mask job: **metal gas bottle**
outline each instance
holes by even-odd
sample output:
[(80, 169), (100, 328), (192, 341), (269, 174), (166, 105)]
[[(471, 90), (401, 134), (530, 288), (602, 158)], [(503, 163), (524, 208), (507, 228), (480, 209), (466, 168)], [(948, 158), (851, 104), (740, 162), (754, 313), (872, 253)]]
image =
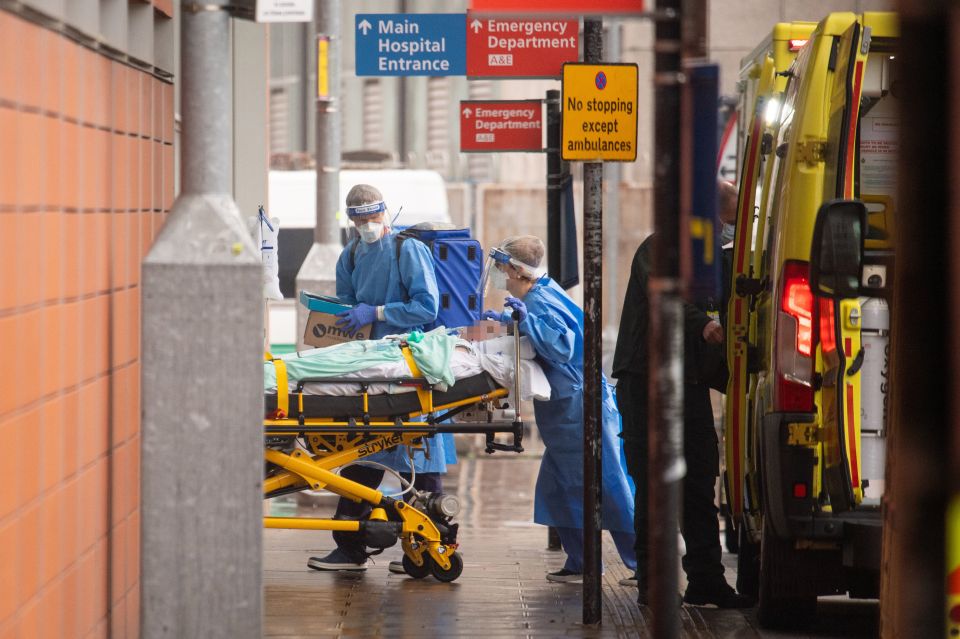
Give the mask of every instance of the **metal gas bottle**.
[(861, 339), (864, 356), (861, 381), (861, 431), (884, 434), (886, 425), (889, 384), (889, 306), (885, 300), (878, 298), (860, 298), (862, 320)]
[(861, 475), (865, 480), (864, 501), (879, 504), (884, 491), (886, 452), (886, 428), (888, 409), (889, 381), (889, 306), (885, 300), (877, 298), (860, 298), (862, 317), (861, 344), (865, 353), (861, 375)]

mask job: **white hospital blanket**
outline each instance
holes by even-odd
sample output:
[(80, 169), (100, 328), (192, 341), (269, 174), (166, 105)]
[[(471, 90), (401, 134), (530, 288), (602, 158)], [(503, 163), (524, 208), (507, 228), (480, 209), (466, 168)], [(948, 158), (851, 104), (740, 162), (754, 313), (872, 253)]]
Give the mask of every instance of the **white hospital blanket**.
[[(478, 342), (459, 340), (450, 361), (451, 372), (456, 379), (468, 378), (486, 371), (502, 386), (513, 392), (514, 386), (514, 337), (504, 337)], [(547, 400), (550, 396), (550, 386), (540, 366), (533, 359), (535, 352), (526, 339), (521, 337), (521, 397), (525, 400)], [(399, 361), (373, 365), (357, 372), (341, 375), (340, 378), (353, 379), (396, 378), (412, 376), (406, 361)], [(339, 383), (306, 383), (303, 390), (304, 394), (342, 396), (356, 395), (361, 391), (358, 384)], [(373, 383), (367, 391), (373, 394), (412, 392), (416, 388), (386, 383)], [(319, 349), (305, 352), (317, 357)], [(276, 386), (266, 388), (266, 392), (276, 392)], [(295, 390), (295, 384), (290, 385), (291, 392)]]

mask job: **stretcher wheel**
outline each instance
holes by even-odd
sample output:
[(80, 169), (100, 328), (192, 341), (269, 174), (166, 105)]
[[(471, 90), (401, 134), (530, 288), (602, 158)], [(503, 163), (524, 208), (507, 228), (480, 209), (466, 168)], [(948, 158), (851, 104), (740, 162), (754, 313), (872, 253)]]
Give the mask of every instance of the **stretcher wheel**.
[(449, 558), (451, 564), (449, 569), (445, 570), (433, 561), (431, 571), (433, 575), (438, 581), (445, 582), (451, 582), (455, 580), (462, 574), (463, 568), (463, 562), (462, 557), (459, 552), (454, 552)]
[(422, 565), (418, 566), (406, 555), (403, 556), (402, 561), (403, 567), (407, 575), (416, 579), (423, 579), (431, 573), (434, 563), (429, 554), (423, 553), (422, 557), (423, 561)]

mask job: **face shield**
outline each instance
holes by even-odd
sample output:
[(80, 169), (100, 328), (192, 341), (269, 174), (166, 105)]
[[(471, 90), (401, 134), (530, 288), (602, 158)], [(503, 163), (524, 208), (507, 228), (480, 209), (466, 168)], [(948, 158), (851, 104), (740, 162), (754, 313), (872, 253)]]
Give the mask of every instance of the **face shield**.
[(355, 226), (362, 241), (366, 243), (372, 243), (377, 241), (382, 237), (385, 223), (387, 207), (382, 200), (372, 203), (347, 207), (347, 214)]
[(506, 266), (513, 266), (524, 276), (532, 281), (536, 281), (546, 274), (545, 269), (532, 267), (514, 258), (510, 254), (498, 247), (490, 248), (481, 279), (479, 292), (486, 293), (489, 286), (505, 289), (507, 276), (504, 270)]

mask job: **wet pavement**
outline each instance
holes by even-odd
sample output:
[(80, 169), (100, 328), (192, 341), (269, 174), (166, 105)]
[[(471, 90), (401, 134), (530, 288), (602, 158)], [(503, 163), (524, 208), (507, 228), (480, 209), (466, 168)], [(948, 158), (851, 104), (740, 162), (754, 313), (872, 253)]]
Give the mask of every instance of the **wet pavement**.
[[(540, 457), (532, 454), (517, 455), (501, 453), (463, 457), (445, 478), (445, 491), (455, 493), (461, 501), (460, 549), (465, 565), (462, 577), (450, 584), (441, 583), (429, 577), (420, 581), (387, 572), (388, 563), (403, 556), (398, 544), (373, 558), (366, 573), (319, 573), (306, 567), (309, 556), (325, 555), (334, 545), (329, 532), (265, 529), (265, 636), (274, 637), (504, 637), (648, 637), (649, 610), (636, 605), (637, 589), (617, 584), (628, 573), (619, 560), (610, 537), (604, 533), (603, 621), (599, 627), (585, 627), (581, 622), (582, 585), (547, 582), (545, 573), (562, 568), (564, 553), (546, 550), (547, 528), (532, 523), (533, 492)], [(729, 611), (685, 606), (680, 610), (683, 638), (807, 637), (864, 637), (876, 635), (877, 602), (856, 602), (840, 599), (821, 601), (818, 626), (805, 635), (760, 632), (753, 611)], [(323, 517), (333, 513), (335, 497), (322, 492), (312, 498), (303, 495), (276, 500), (269, 506), (272, 514)], [(724, 554), (728, 581), (735, 581), (735, 556)]]

